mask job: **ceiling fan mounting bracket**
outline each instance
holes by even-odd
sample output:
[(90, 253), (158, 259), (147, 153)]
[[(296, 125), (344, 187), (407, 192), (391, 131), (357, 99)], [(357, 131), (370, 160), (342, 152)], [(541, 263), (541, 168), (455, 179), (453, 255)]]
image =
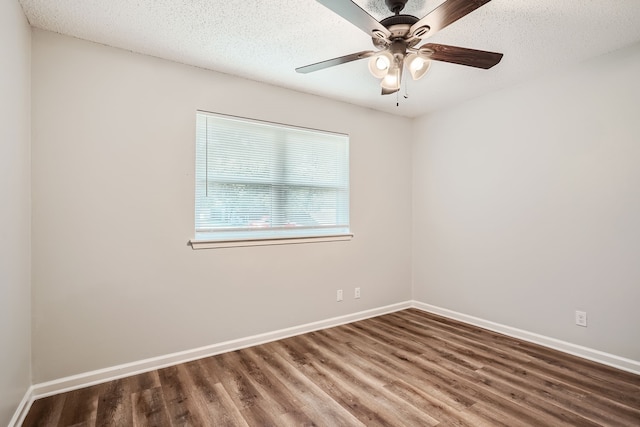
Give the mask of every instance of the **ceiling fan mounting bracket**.
[(407, 0), (385, 0), (385, 3), (391, 12), (397, 15), (398, 14), (403, 10), (407, 2)]
[(394, 15), (383, 19), (379, 23), (388, 29), (392, 26), (399, 25), (406, 25), (411, 26), (420, 20), (418, 18), (411, 15)]

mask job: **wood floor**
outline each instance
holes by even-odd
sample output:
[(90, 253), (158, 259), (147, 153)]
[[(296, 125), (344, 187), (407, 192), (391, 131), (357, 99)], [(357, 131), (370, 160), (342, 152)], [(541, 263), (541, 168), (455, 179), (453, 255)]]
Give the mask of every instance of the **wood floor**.
[(195, 361), (38, 400), (32, 405), (23, 426), (397, 426), (640, 426), (640, 376), (621, 371), (498, 334), (412, 309)]

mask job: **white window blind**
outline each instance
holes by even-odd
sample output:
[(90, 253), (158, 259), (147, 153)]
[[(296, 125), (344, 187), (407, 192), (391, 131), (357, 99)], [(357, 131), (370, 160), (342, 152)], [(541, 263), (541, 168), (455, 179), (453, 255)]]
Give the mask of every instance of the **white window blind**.
[(221, 241), (295, 238), (349, 234), (349, 141), (347, 135), (307, 129), (205, 112), (197, 112), (196, 139), (196, 177), (195, 222), (196, 240)]

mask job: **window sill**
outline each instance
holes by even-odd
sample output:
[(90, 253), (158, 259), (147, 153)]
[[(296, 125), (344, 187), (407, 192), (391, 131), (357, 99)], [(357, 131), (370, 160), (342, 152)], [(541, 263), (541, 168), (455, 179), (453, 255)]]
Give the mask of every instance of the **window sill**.
[(316, 243), (324, 242), (347, 241), (352, 239), (354, 234), (345, 234), (326, 236), (301, 237), (287, 238), (243, 240), (203, 240), (193, 239), (188, 242), (194, 250), (236, 247), (261, 246), (293, 244)]

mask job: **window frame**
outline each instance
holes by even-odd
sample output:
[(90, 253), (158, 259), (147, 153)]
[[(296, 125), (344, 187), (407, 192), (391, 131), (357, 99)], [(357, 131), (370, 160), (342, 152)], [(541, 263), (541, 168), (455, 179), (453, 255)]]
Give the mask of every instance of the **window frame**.
[[(350, 145), (349, 136), (345, 134), (272, 122), (198, 110), (196, 114), (195, 156), (196, 163), (194, 177), (194, 228), (195, 238), (188, 241), (193, 249), (203, 249), (233, 247), (314, 243), (324, 242), (347, 241), (353, 238), (350, 221), (350, 155)], [(254, 124), (258, 126), (269, 126), (281, 131), (288, 132), (302, 131), (341, 137), (346, 137), (346, 156), (342, 161), (346, 160), (346, 218), (347, 222), (346, 227), (337, 223), (333, 226), (331, 232), (324, 234), (303, 234), (303, 229), (318, 230), (324, 226), (309, 227), (301, 226), (295, 227), (295, 234), (281, 226), (272, 228), (267, 228), (269, 236), (260, 235), (263, 230), (256, 229), (255, 234), (247, 227), (241, 227), (245, 233), (240, 237), (234, 236), (231, 227), (207, 232), (198, 230), (198, 190), (201, 186), (198, 165), (200, 153), (199, 141), (202, 137), (199, 133), (199, 121), (202, 116), (233, 121), (238, 121), (244, 124)], [(205, 173), (209, 174), (208, 151), (205, 157)], [(277, 162), (285, 161), (286, 154), (275, 156)], [(276, 181), (271, 181), (268, 185), (274, 186), (281, 185)], [(278, 232), (282, 231), (281, 235), (273, 234)], [(210, 184), (206, 182), (205, 187)], [(208, 140), (204, 143), (209, 144)]]

